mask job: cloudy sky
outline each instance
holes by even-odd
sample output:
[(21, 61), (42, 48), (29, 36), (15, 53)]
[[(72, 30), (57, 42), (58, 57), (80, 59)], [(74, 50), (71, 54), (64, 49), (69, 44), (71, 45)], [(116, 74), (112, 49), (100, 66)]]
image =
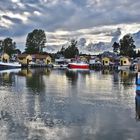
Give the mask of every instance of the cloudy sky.
[(79, 0), (0, 0), (0, 38), (2, 39), (6, 37), (10, 37), (14, 39), (17, 43), (17, 45), (24, 47), (27, 34), (36, 28), (40, 28), (46, 31), (48, 45), (57, 45), (62, 44), (66, 42), (72, 38), (86, 38), (87, 42), (91, 42), (96, 43), (100, 41), (109, 42), (117, 36), (118, 36), (118, 31), (122, 31), (120, 37), (127, 33), (131, 33), (136, 32), (140, 30), (140, 1), (138, 0)]

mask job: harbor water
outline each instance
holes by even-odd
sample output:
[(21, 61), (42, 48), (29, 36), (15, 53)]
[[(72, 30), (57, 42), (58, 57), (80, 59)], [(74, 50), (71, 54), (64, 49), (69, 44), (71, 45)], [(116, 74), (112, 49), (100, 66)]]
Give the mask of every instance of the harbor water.
[(86, 70), (87, 71), (77, 70), (76, 71), (65, 69), (47, 69), (39, 68), (37, 69), (22, 69), (6, 70), (0, 71), (0, 140), (140, 140), (140, 134), (139, 132), (140, 128), (140, 97), (136, 95), (135, 74), (134, 72), (126, 71), (110, 71), (106, 70), (102, 71)]

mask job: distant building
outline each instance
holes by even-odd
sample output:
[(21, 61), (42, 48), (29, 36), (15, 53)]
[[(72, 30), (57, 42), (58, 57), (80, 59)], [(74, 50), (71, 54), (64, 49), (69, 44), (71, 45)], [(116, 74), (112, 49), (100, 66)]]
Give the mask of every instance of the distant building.
[(118, 69), (121, 70), (129, 70), (131, 65), (131, 59), (129, 57), (125, 56), (121, 56), (119, 60), (119, 65)]
[(52, 58), (48, 55), (34, 54), (32, 56), (32, 61), (37, 64), (51, 64), (52, 62)]
[(25, 63), (25, 65), (30, 63), (32, 60), (32, 56), (28, 54), (19, 54), (17, 57), (18, 62), (24, 65)]
[(6, 53), (5, 53), (1, 55), (1, 61), (4, 62), (9, 62), (10, 60), (10, 56)]
[(110, 58), (108, 57), (103, 57), (102, 60), (102, 65), (105, 66), (109, 66), (110, 64)]
[(86, 56), (80, 56), (80, 60), (84, 62), (88, 62), (88, 57)]
[(120, 66), (130, 66), (131, 65), (131, 61), (129, 57), (123, 56), (121, 56), (120, 59)]

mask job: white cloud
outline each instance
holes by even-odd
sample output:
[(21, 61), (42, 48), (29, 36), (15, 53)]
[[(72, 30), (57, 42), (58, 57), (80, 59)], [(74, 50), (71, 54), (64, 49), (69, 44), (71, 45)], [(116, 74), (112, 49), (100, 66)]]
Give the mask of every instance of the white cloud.
[(11, 24), (12, 25), (14, 24), (9, 20), (2, 17), (0, 21), (0, 25), (1, 27), (10, 28)]
[(38, 16), (40, 16), (42, 14), (38, 11), (34, 11), (33, 13)]
[(21, 1), (19, 0), (11, 0), (13, 3), (17, 3)]
[[(86, 29), (82, 29), (73, 31), (59, 30), (52, 32), (46, 32), (46, 33), (48, 40), (48, 44), (51, 39), (51, 44), (52, 46), (54, 41), (54, 45), (62, 44), (63, 44), (65, 39), (67, 41), (70, 40), (72, 38), (78, 39), (79, 38), (85, 38), (87, 41), (87, 43), (94, 42), (92, 43), (105, 42), (111, 42), (114, 37), (115, 40), (113, 41), (117, 41), (117, 39), (119, 39), (123, 36), (128, 33), (134, 33), (138, 31), (140, 27), (140, 24), (135, 24), (136, 23), (132, 24), (119, 24), (115, 25), (105, 26), (94, 27)], [(120, 28), (121, 32), (119, 34), (115, 32), (118, 30), (118, 26)]]

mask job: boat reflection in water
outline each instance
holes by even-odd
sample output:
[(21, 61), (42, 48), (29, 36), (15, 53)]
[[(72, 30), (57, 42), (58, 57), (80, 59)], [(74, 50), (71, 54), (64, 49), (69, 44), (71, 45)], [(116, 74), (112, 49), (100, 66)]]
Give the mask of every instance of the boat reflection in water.
[(69, 68), (66, 70), (69, 72), (76, 73), (89, 74), (90, 73), (90, 69), (79, 69), (77, 68), (73, 69)]
[(0, 74), (3, 73), (18, 73), (21, 69), (22, 68), (19, 68), (15, 69), (4, 69), (0, 70)]
[(9, 87), (10, 85), (10, 87), (14, 85), (16, 83), (12, 81), (15, 79), (15, 74), (16, 76), (21, 69), (19, 68), (17, 69), (10, 69), (0, 70), (0, 80), (1, 78), (0, 83), (1, 84), (6, 87)]
[(66, 77), (67, 75), (68, 79), (75, 80), (80, 76), (84, 77), (85, 76), (90, 74), (90, 70), (88, 69), (67, 69), (66, 72)]

